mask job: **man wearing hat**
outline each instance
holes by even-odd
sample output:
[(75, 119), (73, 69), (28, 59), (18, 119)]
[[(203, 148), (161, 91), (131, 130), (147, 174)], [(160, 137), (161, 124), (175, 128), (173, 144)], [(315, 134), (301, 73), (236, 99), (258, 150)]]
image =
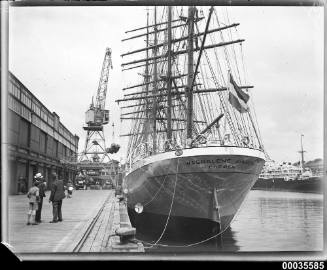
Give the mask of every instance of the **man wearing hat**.
[(43, 198), (46, 197), (45, 192), (46, 185), (45, 184), (43, 177), (41, 173), (37, 173), (34, 178), (39, 184), (38, 183), (39, 193), (39, 199), (38, 208), (36, 211), (35, 221), (38, 223), (41, 223), (41, 214), (43, 202)]
[(52, 223), (57, 223), (58, 221), (61, 222), (62, 220), (62, 213), (61, 209), (62, 205), (62, 201), (65, 197), (64, 185), (63, 180), (59, 179), (57, 179), (57, 176), (54, 172), (53, 174), (53, 179), (54, 181), (52, 185), (51, 192), (49, 200), (49, 202), (52, 202), (53, 210), (53, 220), (49, 222)]

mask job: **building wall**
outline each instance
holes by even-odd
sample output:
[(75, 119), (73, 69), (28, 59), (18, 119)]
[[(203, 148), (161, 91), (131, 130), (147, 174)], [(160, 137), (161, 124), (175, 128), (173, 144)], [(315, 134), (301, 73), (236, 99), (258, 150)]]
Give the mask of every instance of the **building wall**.
[(60, 122), (60, 118), (55, 112), (51, 112), (11, 73), (9, 73), (8, 94), (8, 124), (7, 133), (9, 142), (8, 149), (9, 155), (8, 159), (9, 167), (9, 194), (18, 194), (20, 190), (20, 178), (24, 179), (26, 186), (26, 190), (32, 186), (34, 175), (40, 171), (47, 181), (49, 188), (52, 182), (51, 173), (55, 172), (66, 181), (73, 180), (77, 172), (75, 166), (70, 165), (66, 165), (61, 161), (66, 160), (75, 161), (77, 154), (79, 137), (73, 134)]

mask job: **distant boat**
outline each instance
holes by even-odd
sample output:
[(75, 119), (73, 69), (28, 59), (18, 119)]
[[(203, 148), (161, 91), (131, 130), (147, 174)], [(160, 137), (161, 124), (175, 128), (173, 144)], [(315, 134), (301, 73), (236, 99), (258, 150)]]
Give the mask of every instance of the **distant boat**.
[(129, 133), (124, 135), (129, 137), (127, 159), (130, 167), (123, 182), (123, 189), (127, 195), (128, 211), (132, 225), (143, 232), (155, 235), (153, 239), (157, 243), (165, 236), (178, 235), (195, 236), (201, 238), (215, 236), (229, 227), (235, 215), (260, 173), (265, 161), (265, 154), (254, 116), (249, 103), (250, 96), (248, 89), (253, 87), (245, 84), (241, 63), (240, 44), (245, 40), (239, 39), (231, 39), (238, 24), (226, 22), (221, 22), (214, 7), (209, 8), (207, 17), (195, 7), (188, 7), (186, 17), (180, 7), (154, 7), (153, 21), (149, 23), (149, 12), (147, 18), (147, 26), (131, 30), (125, 33), (144, 30), (144, 33), (128, 37), (124, 41), (131, 40), (140, 37), (146, 40), (146, 46), (123, 54), (124, 57), (141, 52), (145, 53), (145, 57), (123, 63), (124, 71), (143, 68), (142, 81), (123, 90), (138, 89), (134, 92), (126, 94), (117, 102), (126, 104), (122, 109), (121, 119), (129, 121)]
[(322, 193), (322, 174), (316, 174), (314, 175), (309, 167), (305, 167), (304, 156), (303, 143), (302, 139), (303, 135), (301, 135), (301, 150), (298, 152), (302, 155), (298, 166), (293, 165), (289, 162), (284, 162), (281, 164), (277, 164), (271, 161), (266, 163), (257, 181), (253, 187), (253, 189), (273, 190), (278, 191), (290, 191), (301, 192), (318, 193)]
[(259, 174), (259, 179), (267, 180), (270, 179), (281, 179), (285, 181), (290, 181), (298, 179), (301, 176), (302, 172), (302, 168), (297, 166), (292, 165), (290, 162), (284, 162), (281, 164), (275, 164), (277, 163), (271, 161), (267, 161), (260, 175)]
[(313, 176), (304, 179), (300, 179), (290, 180), (286, 181), (285, 179), (280, 177), (264, 179), (265, 178), (259, 178), (252, 188), (254, 190), (259, 190), (282, 191), (291, 191), (295, 192), (314, 193), (323, 193), (322, 185), (322, 181), (323, 177), (321, 176)]

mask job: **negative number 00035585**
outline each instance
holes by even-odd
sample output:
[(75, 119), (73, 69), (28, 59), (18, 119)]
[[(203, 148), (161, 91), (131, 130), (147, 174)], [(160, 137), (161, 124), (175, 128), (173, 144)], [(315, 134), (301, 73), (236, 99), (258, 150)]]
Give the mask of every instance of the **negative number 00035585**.
[(289, 262), (284, 261), (282, 264), (282, 269), (286, 269), (303, 270), (320, 270), (324, 269), (324, 262), (313, 261), (307, 262), (309, 261), (292, 261), (287, 261)]

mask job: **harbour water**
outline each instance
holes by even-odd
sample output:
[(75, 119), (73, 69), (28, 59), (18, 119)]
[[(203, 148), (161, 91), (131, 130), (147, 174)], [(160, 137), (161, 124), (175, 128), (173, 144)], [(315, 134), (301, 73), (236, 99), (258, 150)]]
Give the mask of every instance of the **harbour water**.
[(223, 233), (221, 237), (215, 242), (207, 242), (197, 245), (190, 245), (185, 240), (179, 239), (175, 241), (165, 242), (158, 242), (163, 246), (156, 246), (146, 245), (146, 252), (202, 252), (257, 252), (264, 251), (268, 252), (291, 251), (321, 251), (323, 248), (323, 194), (288, 192), (270, 191), (252, 190), (243, 204), (239, 212), (232, 223), (229, 229)]

